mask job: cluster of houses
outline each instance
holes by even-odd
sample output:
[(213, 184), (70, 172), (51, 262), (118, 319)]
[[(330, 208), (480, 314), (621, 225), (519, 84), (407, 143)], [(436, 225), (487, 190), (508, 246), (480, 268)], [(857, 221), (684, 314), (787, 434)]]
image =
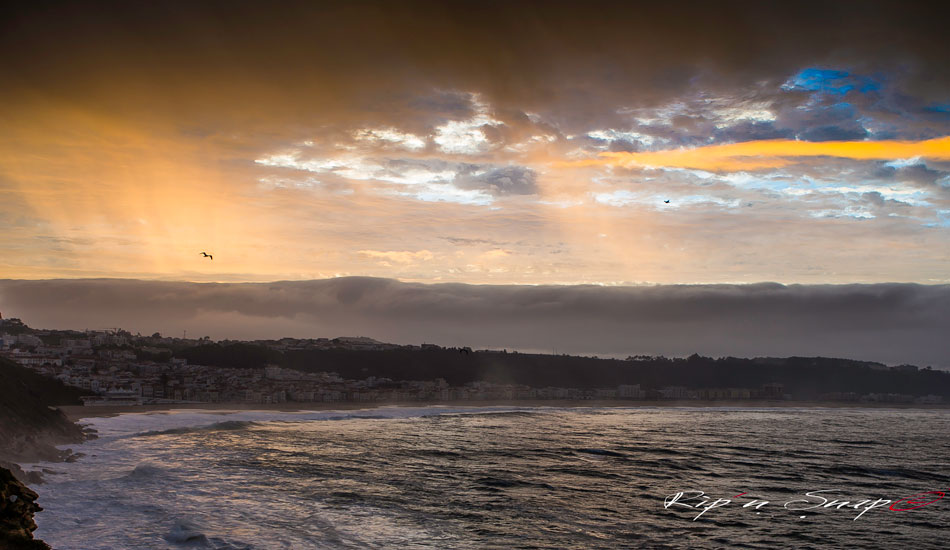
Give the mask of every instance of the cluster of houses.
[[(168, 351), (168, 345), (200, 345), (211, 342), (206, 338), (188, 340), (173, 338), (134, 336), (118, 329), (85, 331), (44, 331), (29, 329), (17, 320), (0, 320), (0, 355), (63, 383), (91, 392), (85, 400), (87, 405), (126, 405), (172, 403), (235, 403), (272, 404), (288, 402), (399, 402), (559, 400), (778, 400), (790, 398), (781, 384), (767, 384), (759, 388), (716, 388), (690, 389), (679, 385), (645, 390), (637, 384), (591, 389), (552, 387), (537, 388), (524, 385), (471, 382), (461, 386), (451, 386), (443, 379), (415, 381), (370, 377), (360, 380), (345, 380), (336, 374), (327, 372), (310, 373), (269, 365), (263, 369), (235, 368), (189, 364), (187, 360), (173, 357), (157, 361), (147, 359)], [(384, 343), (363, 337), (305, 340), (289, 339), (255, 342), (278, 351), (332, 347), (359, 350), (383, 350), (407, 347)], [(896, 394), (828, 394), (823, 399), (833, 401), (908, 402), (922, 399)], [(924, 402), (939, 402), (940, 397), (928, 396)], [(423, 350), (435, 345), (410, 346)]]

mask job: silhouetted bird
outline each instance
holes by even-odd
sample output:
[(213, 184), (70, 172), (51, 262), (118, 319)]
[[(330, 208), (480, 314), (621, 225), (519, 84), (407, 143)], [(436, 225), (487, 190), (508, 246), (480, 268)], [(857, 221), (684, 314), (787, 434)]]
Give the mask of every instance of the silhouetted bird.
[(201, 252), (200, 254), (204, 257), (206, 257), (210, 259), (211, 260), (213, 260), (213, 256), (205, 252)]
[(667, 204), (670, 203), (670, 200), (668, 199), (663, 202)]

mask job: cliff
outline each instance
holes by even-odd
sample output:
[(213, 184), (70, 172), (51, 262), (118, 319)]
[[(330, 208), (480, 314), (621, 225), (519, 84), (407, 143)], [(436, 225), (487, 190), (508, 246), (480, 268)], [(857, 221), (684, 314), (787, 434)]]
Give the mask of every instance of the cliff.
[(0, 550), (49, 550), (49, 546), (41, 541), (33, 539), (32, 533), (36, 528), (33, 515), (42, 509), (35, 502), (37, 494), (20, 481), (40, 482), (39, 474), (23, 472), (16, 463), (21, 462), (65, 460), (72, 452), (57, 449), (56, 445), (82, 442), (86, 437), (81, 427), (69, 421), (56, 405), (78, 404), (81, 391), (45, 377), (0, 356)]
[(85, 394), (80, 390), (66, 386), (57, 380), (52, 380), (4, 358), (0, 358), (0, 464), (44, 460), (54, 461), (65, 459), (69, 453), (55, 448), (55, 445), (80, 442), (84, 440), (83, 429), (71, 422), (54, 406), (80, 403), (79, 396)]

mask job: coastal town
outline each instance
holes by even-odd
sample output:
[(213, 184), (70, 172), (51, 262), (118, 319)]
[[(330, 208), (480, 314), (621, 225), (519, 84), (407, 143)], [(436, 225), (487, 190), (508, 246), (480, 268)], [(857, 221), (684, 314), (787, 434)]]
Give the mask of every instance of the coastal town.
[[(261, 404), (334, 402), (376, 403), (563, 400), (582, 401), (600, 400), (733, 401), (747, 400), (776, 401), (795, 399), (780, 383), (768, 383), (753, 387), (718, 387), (690, 388), (684, 385), (649, 387), (633, 384), (588, 388), (525, 385), (476, 380), (452, 386), (442, 377), (426, 380), (396, 380), (385, 377), (345, 378), (333, 371), (306, 372), (269, 363), (260, 368), (196, 364), (170, 351), (217, 345), (227, 346), (238, 342), (225, 341), (215, 342), (207, 337), (193, 339), (129, 333), (119, 328), (92, 330), (38, 330), (15, 319), (0, 319), (0, 355), (41, 374), (89, 392), (83, 399), (86, 406), (207, 403)], [(276, 353), (322, 350), (377, 351), (456, 351), (460, 354), (496, 354), (508, 351), (445, 348), (431, 344), (401, 345), (384, 343), (365, 337), (263, 340), (244, 342)], [(941, 395), (917, 395), (894, 393), (829, 392), (821, 395), (821, 401), (849, 402), (938, 404), (944, 402)], [(881, 367), (876, 368), (915, 373), (917, 366)], [(656, 358), (635, 355), (626, 361), (644, 361)]]

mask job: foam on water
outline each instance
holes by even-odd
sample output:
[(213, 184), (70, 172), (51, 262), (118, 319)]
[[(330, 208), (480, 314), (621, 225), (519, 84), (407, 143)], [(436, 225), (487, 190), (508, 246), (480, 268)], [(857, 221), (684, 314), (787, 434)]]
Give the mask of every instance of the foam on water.
[[(344, 548), (374, 541), (441, 540), (443, 535), (401, 526), (372, 509), (356, 507), (345, 514), (312, 501), (301, 515), (307, 520), (297, 525), (280, 520), (281, 511), (300, 507), (300, 503), (288, 502), (268, 491), (257, 499), (241, 495), (238, 488), (248, 480), (220, 475), (206, 464), (184, 458), (195, 448), (179, 438), (191, 436), (221, 437), (222, 432), (245, 432), (261, 426), (279, 430), (316, 422), (405, 420), (456, 414), (478, 415), (520, 411), (514, 407), (385, 407), (361, 410), (300, 411), (186, 410), (125, 414), (109, 417), (88, 417), (79, 422), (96, 430), (99, 437), (80, 446), (85, 458), (73, 464), (39, 462), (26, 468), (52, 470), (42, 488), (44, 512), (36, 518), (40, 527), (36, 535), (62, 550), (72, 548), (88, 550), (149, 547), (254, 548)], [(196, 518), (213, 516), (215, 527), (200, 527)], [(264, 523), (261, 529), (247, 529), (256, 523)]]

